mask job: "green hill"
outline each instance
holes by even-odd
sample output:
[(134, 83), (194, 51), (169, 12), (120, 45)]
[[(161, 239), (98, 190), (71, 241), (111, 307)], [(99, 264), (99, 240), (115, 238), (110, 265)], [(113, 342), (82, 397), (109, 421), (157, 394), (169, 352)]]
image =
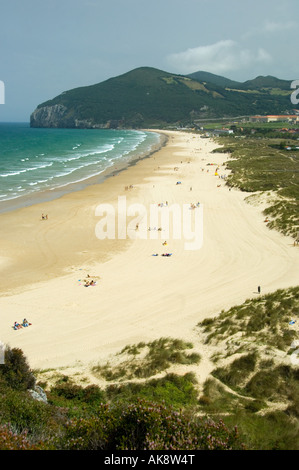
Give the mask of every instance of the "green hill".
[(276, 113), (285, 113), (290, 107), (290, 99), (291, 89), (279, 88), (280, 81), (275, 78), (275, 94), (271, 88), (261, 87), (259, 82), (253, 83), (250, 87), (224, 78), (205, 73), (204, 77), (210, 81), (202, 80), (203, 76), (198, 76), (201, 80), (186, 76), (173, 74), (149, 67), (141, 67), (119, 76), (94, 85), (77, 88), (64, 92), (53, 99), (39, 105), (32, 114), (30, 120), (32, 127), (63, 127), (94, 128), (109, 127), (130, 128), (153, 127), (172, 125), (189, 125), (199, 119), (226, 117), (242, 115)]
[(188, 75), (189, 78), (202, 82), (206, 82), (212, 84), (228, 89), (241, 90), (256, 90), (258, 91), (274, 89), (278, 89), (290, 92), (291, 84), (292, 80), (282, 80), (272, 76), (259, 76), (251, 80), (243, 82), (234, 81), (230, 79), (207, 72), (199, 71)]
[(244, 82), (243, 86), (248, 89), (275, 89), (275, 88), (289, 91), (291, 86), (291, 81), (285, 80), (281, 80), (275, 77), (271, 76), (259, 76), (255, 78), (255, 79)]
[(203, 71), (199, 71), (188, 75), (189, 78), (193, 79), (198, 81), (211, 83), (224, 88), (238, 88), (242, 87), (242, 83), (240, 82), (234, 81), (227, 78)]

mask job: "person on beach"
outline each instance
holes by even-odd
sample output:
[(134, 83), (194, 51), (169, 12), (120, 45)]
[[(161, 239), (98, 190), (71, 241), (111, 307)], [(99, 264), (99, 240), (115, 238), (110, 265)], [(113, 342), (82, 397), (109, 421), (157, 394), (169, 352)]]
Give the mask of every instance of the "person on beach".
[(18, 322), (14, 322), (14, 326), (13, 327), (15, 330), (23, 328), (22, 327)]

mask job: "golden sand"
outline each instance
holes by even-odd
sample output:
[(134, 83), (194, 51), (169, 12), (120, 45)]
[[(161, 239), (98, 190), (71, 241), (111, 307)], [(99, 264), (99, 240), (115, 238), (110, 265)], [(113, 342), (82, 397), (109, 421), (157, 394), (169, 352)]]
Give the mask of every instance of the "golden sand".
[[(193, 341), (196, 337), (195, 326), (201, 320), (257, 295), (257, 285), (261, 286), (263, 294), (299, 284), (299, 250), (293, 247), (293, 241), (266, 227), (261, 210), (244, 202), (246, 194), (228, 188), (221, 177), (228, 173), (224, 164), (229, 156), (224, 154), (210, 154), (217, 144), (196, 134), (167, 131), (168, 141), (159, 151), (100, 184), (89, 186), (83, 190), (70, 193), (58, 199), (0, 215), (0, 259), (1, 281), (0, 291), (1, 341), (23, 350), (32, 368), (53, 368), (104, 360), (127, 345), (168, 336)], [(119, 196), (126, 197), (127, 206), (140, 203), (146, 208), (167, 201), (169, 205), (200, 203), (203, 208), (203, 244), (199, 250), (186, 250), (185, 239), (170, 239), (163, 245), (165, 233), (159, 231), (157, 239), (151, 239), (148, 230), (141, 226), (135, 234), (138, 238), (132, 240), (134, 229), (131, 225), (126, 240), (99, 240), (96, 235), (96, 227), (101, 218), (95, 213), (99, 204), (112, 204), (116, 209)], [(22, 321), (26, 317), (33, 325), (17, 331), (12, 329), (13, 321)], [(97, 285), (86, 288), (83, 283), (89, 275)], [(171, 257), (160, 256), (165, 251), (173, 253)], [(48, 220), (41, 220), (41, 213), (48, 214)]]

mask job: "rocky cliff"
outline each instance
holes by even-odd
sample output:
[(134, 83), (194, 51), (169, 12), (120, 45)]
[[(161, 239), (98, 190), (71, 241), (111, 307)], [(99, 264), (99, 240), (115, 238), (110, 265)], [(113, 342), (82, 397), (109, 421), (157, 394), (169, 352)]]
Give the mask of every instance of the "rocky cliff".
[(53, 104), (55, 105), (50, 105), (38, 107), (30, 116), (30, 127), (43, 128), (96, 128), (109, 127), (109, 122), (105, 126), (96, 124), (90, 119), (81, 119), (77, 118), (73, 110), (69, 111), (67, 107), (61, 104)]
[[(67, 108), (60, 104), (56, 104), (56, 105), (37, 108), (31, 115), (30, 119), (30, 123), (32, 127), (60, 127), (63, 122), (65, 122), (65, 118), (67, 113)], [(70, 120), (70, 125), (73, 125), (73, 120)]]

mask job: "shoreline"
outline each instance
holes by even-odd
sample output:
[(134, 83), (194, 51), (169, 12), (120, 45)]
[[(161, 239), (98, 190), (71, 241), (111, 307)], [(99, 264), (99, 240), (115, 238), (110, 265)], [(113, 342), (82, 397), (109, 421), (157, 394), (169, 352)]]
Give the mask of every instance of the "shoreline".
[[(97, 221), (94, 216), (95, 208), (103, 199), (107, 202), (115, 199), (116, 195), (123, 194), (127, 195), (124, 191), (126, 174), (161, 150), (167, 145), (168, 137), (164, 131), (158, 131), (144, 130), (148, 132), (153, 132), (160, 135), (160, 141), (147, 152), (120, 164), (112, 169), (108, 168), (105, 172), (97, 176), (89, 178), (81, 189), (75, 184), (69, 184), (74, 188), (58, 196), (53, 195), (43, 200), (41, 193), (37, 194), (35, 201), (24, 207), (19, 207), (0, 214), (1, 231), (0, 236), (0, 272), (3, 278), (0, 288), (0, 296), (8, 292), (13, 292), (21, 288), (28, 288), (33, 284), (59, 276), (65, 275), (73, 264), (68, 257), (59, 262), (53, 251), (49, 254), (53, 256), (53, 263), (50, 264), (51, 272), (46, 272), (44, 263), (48, 263), (49, 256), (36, 240), (32, 236), (38, 223), (45, 223), (52, 229), (64, 223), (64, 217), (61, 207), (66, 206), (66, 214), (71, 206), (71, 210), (77, 211), (79, 207), (85, 214), (86, 210), (84, 200), (85, 196), (89, 204), (91, 199), (93, 204), (89, 207), (88, 220), (93, 219), (93, 232)], [(106, 261), (110, 250), (114, 251), (118, 240), (107, 240), (107, 247), (101, 250), (101, 259)], [(82, 264), (91, 263), (91, 256), (84, 257), (85, 249), (74, 255), (74, 264)], [(57, 241), (52, 239), (50, 234), (51, 242), (55, 242), (55, 250), (61, 254), (62, 250)], [(59, 213), (59, 219), (53, 223), (51, 219), (53, 212)], [(115, 191), (114, 182), (120, 178), (123, 183), (123, 187), (119, 183)], [(41, 221), (41, 214), (49, 214), (49, 220)], [(23, 252), (20, 242), (30, 250), (30, 254)], [(34, 257), (35, 261), (31, 267), (31, 276), (29, 276), (27, 267), (31, 264)], [(122, 249), (128, 243), (125, 239), (121, 241)], [(10, 247), (11, 243), (7, 242), (14, 238), (14, 249)], [(36, 250), (38, 246), (40, 253), (40, 257), (36, 259)], [(84, 242), (81, 237), (78, 244), (82, 247)], [(44, 245), (52, 251), (47, 241)], [(88, 235), (96, 241), (92, 232)], [(20, 269), (26, 273), (23, 279), (22, 275)], [(46, 237), (48, 233), (39, 235), (38, 236)], [(21, 264), (19, 254), (23, 255)], [(64, 237), (69, 236), (69, 233), (64, 233)], [(67, 251), (67, 240), (64, 245)], [(15, 261), (14, 251), (17, 256)], [(12, 257), (8, 254), (13, 252)]]
[[(34, 368), (67, 367), (75, 363), (83, 367), (92, 362), (106, 360), (129, 344), (151, 341), (165, 336), (196, 341), (195, 325), (204, 318), (215, 316), (221, 311), (255, 296), (258, 284), (262, 286), (262, 294), (299, 284), (299, 252), (293, 248), (290, 240), (265, 226), (261, 212), (244, 201), (247, 195), (237, 190), (229, 191), (220, 178), (226, 171), (227, 154), (210, 154), (218, 145), (211, 140), (202, 140), (198, 134), (175, 131), (154, 131), (168, 134), (167, 144), (156, 152), (101, 183), (66, 195), (57, 200), (39, 204), (0, 215), (1, 229), (0, 267), (3, 280), (0, 290), (1, 334), (0, 340), (12, 346), (21, 348)], [(184, 240), (170, 237), (166, 249), (162, 245), (165, 235), (162, 231), (155, 240), (140, 229), (140, 237), (121, 240), (99, 240), (95, 235), (95, 228), (100, 219), (94, 214), (99, 203), (117, 205), (118, 196), (126, 196), (128, 204), (142, 204), (146, 207), (167, 201), (171, 204), (190, 204), (200, 201), (204, 209), (204, 239), (202, 248), (195, 251), (184, 250)], [(21, 322), (25, 316), (33, 325), (15, 332), (11, 327), (14, 321)], [(96, 286), (85, 288), (83, 282), (87, 275), (96, 280)], [(166, 250), (174, 254), (169, 259), (159, 256)], [(40, 221), (41, 212), (50, 214), (47, 221)], [(214, 162), (219, 168), (219, 177), (214, 174)], [(204, 377), (207, 371), (199, 368)], [(132, 190), (124, 189), (131, 184)]]
[(40, 191), (8, 200), (1, 201), (0, 206), (0, 215), (5, 213), (24, 208), (41, 203), (49, 202), (60, 198), (69, 193), (82, 190), (89, 186), (103, 183), (108, 178), (112, 177), (122, 171), (144, 159), (149, 157), (163, 147), (167, 141), (167, 136), (160, 131), (156, 132), (153, 130), (140, 130), (142, 131), (155, 133), (160, 136), (160, 141), (156, 144), (146, 151), (134, 155), (125, 161), (121, 159), (116, 163), (96, 175), (91, 176), (80, 181), (72, 182), (60, 187)]

